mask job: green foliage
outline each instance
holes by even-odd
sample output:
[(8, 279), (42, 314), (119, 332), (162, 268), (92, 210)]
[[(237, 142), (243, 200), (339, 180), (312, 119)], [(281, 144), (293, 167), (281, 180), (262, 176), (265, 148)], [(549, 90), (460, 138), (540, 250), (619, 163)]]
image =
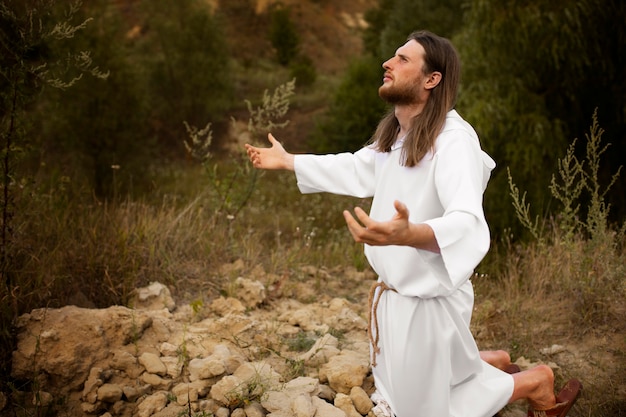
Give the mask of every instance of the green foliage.
[(300, 41), (298, 33), (295, 26), (292, 21), (290, 15), (290, 9), (280, 3), (272, 6), (270, 13), (270, 19), (269, 38), (271, 43), (275, 50), (277, 60), (281, 65), (286, 66), (290, 64), (300, 53)]
[(228, 402), (227, 407), (232, 410), (246, 406), (253, 402), (260, 402), (264, 400), (271, 386), (271, 381), (259, 372), (257, 372), (253, 377), (244, 381), (225, 395)]
[(148, 108), (142, 98), (145, 94), (138, 67), (134, 64), (132, 51), (118, 14), (106, 12), (110, 9), (110, 2), (101, 0), (91, 3), (81, 14), (92, 14), (99, 17), (78, 37), (73, 38), (65, 48), (55, 48), (54, 55), (63, 56), (68, 48), (94, 50), (93, 58), (109, 71), (109, 77), (105, 80), (86, 76), (73, 88), (67, 91), (49, 91), (42, 97), (43, 104), (38, 115), (45, 135), (38, 147), (45, 160), (60, 159), (68, 166), (77, 167), (75, 172), (64, 171), (70, 177), (84, 173), (90, 178), (95, 195), (99, 198), (116, 198), (128, 192), (130, 186), (139, 186), (146, 181), (144, 167), (153, 155), (151, 151), (156, 148), (153, 138), (149, 136), (146, 121)]
[(381, 48), (382, 58), (386, 59), (392, 56), (398, 47), (405, 43), (408, 35), (413, 31), (425, 29), (445, 37), (450, 38), (463, 28), (463, 13), (464, 9), (462, 0), (423, 0), (418, 2), (409, 0), (395, 0), (386, 17), (384, 27), (381, 31), (379, 36)]
[(291, 351), (301, 352), (305, 352), (309, 350), (315, 343), (316, 339), (315, 335), (310, 334), (306, 332), (300, 331), (293, 337), (287, 339), (286, 341), (287, 345)]
[(225, 120), (225, 114), (232, 106), (233, 87), (230, 51), (224, 35), (221, 22), (218, 15), (211, 10), (207, 2), (196, 0), (169, 0), (157, 2), (143, 0), (141, 4), (146, 17), (146, 32), (137, 46), (142, 52), (140, 56), (146, 73), (147, 88), (151, 110), (151, 122), (154, 132), (161, 142), (175, 149), (179, 149), (180, 139), (184, 134), (181, 124), (185, 121), (192, 125), (200, 125), (209, 115), (215, 126)]
[[(497, 233), (513, 223), (512, 214), (508, 211), (506, 170), (507, 166), (527, 191), (531, 200), (546, 207), (550, 197), (547, 186), (552, 172), (557, 168), (558, 151), (566, 147), (567, 138), (581, 136), (587, 126), (585, 120), (595, 107), (601, 108), (608, 117), (608, 127), (617, 135), (623, 135), (626, 88), (623, 78), (626, 62), (622, 53), (626, 39), (623, 22), (626, 17), (625, 3), (611, 0), (544, 0), (504, 2), (488, 0), (469, 3), (463, 29), (452, 39), (460, 52), (464, 67), (462, 88), (457, 108), (476, 128), (487, 152), (499, 163), (485, 197), (487, 217)], [(625, 150), (623, 140), (617, 140), (615, 155), (608, 155), (605, 166), (614, 171), (620, 162), (617, 155)], [(608, 196), (615, 201), (623, 201), (624, 191)], [(598, 70), (604, 75), (597, 78)], [(581, 157), (581, 149), (575, 154)]]
[[(16, 242), (21, 233), (20, 226), (23, 220), (23, 212), (19, 209), (30, 192), (31, 178), (19, 168), (32, 145), (33, 121), (28, 111), (37, 100), (39, 92), (46, 86), (64, 89), (71, 87), (86, 73), (103, 79), (107, 75), (94, 66), (89, 50), (70, 50), (64, 57), (55, 57), (49, 51), (54, 45), (66, 43), (75, 35), (85, 29), (90, 19), (76, 20), (80, 3), (58, 6), (55, 1), (37, 0), (27, 2), (8, 0), (0, 4), (0, 173), (0, 209), (1, 213), (0, 240), (0, 374), (8, 375), (10, 355), (13, 342), (11, 324), (21, 311), (21, 297), (32, 289), (21, 281), (19, 274), (22, 260), (29, 257)], [(60, 18), (55, 17), (60, 7), (64, 12)]]
[[(184, 122), (189, 136), (189, 141), (185, 141), (185, 146), (190, 154), (195, 158), (201, 161), (209, 177), (211, 187), (217, 198), (214, 214), (223, 215), (229, 220), (234, 220), (243, 207), (247, 204), (255, 188), (260, 171), (254, 169), (248, 162), (243, 148), (226, 163), (232, 165), (229, 170), (230, 175), (225, 175), (221, 169), (224, 165), (215, 161), (210, 150), (213, 135), (210, 122), (203, 129), (199, 129)], [(255, 108), (251, 101), (245, 100), (250, 116), (248, 123), (248, 131), (254, 137), (263, 132), (269, 132), (287, 125), (289, 121), (280, 121), (288, 111), (291, 97), (294, 93), (295, 85), (295, 79), (277, 87), (271, 96), (265, 90), (260, 105)]]
[[(551, 229), (544, 230), (538, 226), (539, 219), (532, 221), (530, 217), (530, 203), (526, 202), (525, 195), (520, 198), (518, 190), (509, 173), (509, 180), (515, 211), (520, 221), (538, 241), (542, 256), (550, 256), (551, 246), (562, 246), (574, 255), (567, 263), (566, 269), (560, 272), (569, 275), (557, 278), (570, 289), (578, 303), (578, 311), (583, 322), (594, 321), (604, 322), (609, 311), (603, 306), (607, 299), (619, 294), (624, 288), (624, 274), (626, 270), (619, 254), (624, 241), (626, 225), (616, 232), (609, 225), (609, 214), (610, 206), (606, 202), (606, 195), (619, 176), (622, 167), (614, 174), (609, 185), (604, 187), (599, 183), (600, 159), (609, 146), (601, 144), (603, 131), (599, 126), (595, 112), (590, 131), (586, 136), (586, 152), (584, 160), (578, 160), (574, 155), (574, 141), (568, 148), (565, 156), (559, 160), (558, 176), (553, 174), (550, 190), (554, 198), (560, 202), (562, 207), (559, 214), (550, 219)], [(589, 194), (586, 216), (583, 220), (580, 215), (580, 205), (584, 192)]]
[(298, 86), (308, 87), (314, 84), (317, 78), (317, 72), (313, 62), (308, 56), (302, 55), (300, 54), (297, 58), (292, 61), (289, 66), (290, 72), (291, 77), (297, 81)]
[(366, 56), (352, 63), (337, 90), (325, 116), (317, 126), (310, 140), (312, 146), (316, 150), (322, 152), (329, 152), (356, 151), (368, 141), (386, 110), (386, 105), (377, 95), (377, 86), (382, 78), (382, 70), (377, 59), (370, 56)]

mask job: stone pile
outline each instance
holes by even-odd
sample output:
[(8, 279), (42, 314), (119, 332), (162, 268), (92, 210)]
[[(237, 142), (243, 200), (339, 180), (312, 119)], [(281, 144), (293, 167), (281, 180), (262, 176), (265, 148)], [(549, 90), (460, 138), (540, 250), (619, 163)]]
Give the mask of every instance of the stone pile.
[[(305, 304), (290, 298), (281, 298), (268, 302), (265, 285), (257, 281), (239, 278), (234, 282), (233, 297), (219, 297), (206, 306), (195, 304), (177, 306), (166, 286), (156, 283), (135, 292), (132, 307), (115, 306), (104, 309), (88, 309), (71, 306), (55, 309), (39, 309), (20, 317), (17, 324), (19, 332), (17, 348), (13, 356), (13, 377), (17, 380), (32, 381), (30, 392), (16, 393), (12, 401), (20, 398), (24, 406), (75, 416), (172, 417), (176, 416), (257, 417), (355, 417), (373, 415), (371, 402), (372, 380), (369, 365), (369, 352), (363, 306), (338, 298)], [(314, 344), (308, 350), (294, 349), (292, 345), (306, 341)]]

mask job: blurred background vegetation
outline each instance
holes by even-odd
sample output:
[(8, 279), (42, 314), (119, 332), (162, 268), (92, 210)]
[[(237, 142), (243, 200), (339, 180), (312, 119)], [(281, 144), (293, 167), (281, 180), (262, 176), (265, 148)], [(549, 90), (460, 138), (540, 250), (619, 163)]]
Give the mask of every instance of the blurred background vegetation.
[[(185, 292), (219, 291), (221, 284), (213, 273), (220, 264), (238, 259), (278, 272), (305, 263), (367, 267), (360, 250), (345, 233), (340, 209), (366, 203), (333, 196), (300, 196), (289, 174), (265, 172), (261, 181), (252, 180), (241, 152), (241, 140), (264, 141), (264, 132), (248, 132), (245, 127), (250, 110), (262, 104), (263, 93), (296, 78), (295, 96), (290, 98), (289, 124), (276, 133), (290, 150), (300, 152), (355, 151), (366, 142), (386, 108), (376, 93), (382, 77), (381, 65), (414, 29), (428, 29), (454, 41), (463, 61), (462, 85), (457, 110), (477, 129), (484, 148), (498, 163), (485, 197), (486, 214), (493, 231), (494, 248), (480, 268), (512, 299), (528, 297), (527, 276), (543, 279), (528, 290), (539, 300), (537, 291), (567, 288), (586, 330), (600, 324), (614, 326), (625, 316), (611, 303), (624, 304), (623, 224), (626, 212), (626, 181), (618, 176), (626, 149), (626, 4), (620, 0), (531, 0), (502, 2), (494, 0), (401, 0), (268, 2), (233, 1), (183, 0), (94, 0), (83, 4), (57, 0), (4, 0), (0, 5), (0, 137), (1, 153), (0, 320), (0, 388), (7, 391), (14, 338), (12, 324), (16, 317), (37, 307), (73, 304), (95, 308), (124, 303), (133, 288), (159, 279)], [(588, 139), (600, 137), (609, 147), (594, 150), (603, 160), (594, 172), (567, 172), (565, 178), (586, 186), (566, 192), (572, 199), (559, 198), (551, 184), (570, 148), (573, 163), (589, 161)], [(184, 122), (200, 128), (210, 123), (212, 138), (206, 159), (201, 164), (187, 153), (183, 142), (189, 137)], [(512, 182), (532, 204), (534, 233), (519, 220), (510, 194)], [(565, 284), (558, 279), (566, 264), (571, 279)], [(254, 191), (254, 202), (239, 197)], [(597, 239), (598, 223), (607, 240)], [(347, 24), (346, 9), (357, 23)], [(603, 134), (589, 129), (596, 122)]]

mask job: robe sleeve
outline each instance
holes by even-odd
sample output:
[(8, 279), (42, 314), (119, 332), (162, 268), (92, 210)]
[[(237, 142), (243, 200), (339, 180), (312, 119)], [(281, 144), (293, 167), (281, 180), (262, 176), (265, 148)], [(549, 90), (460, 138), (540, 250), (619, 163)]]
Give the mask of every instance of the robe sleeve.
[(436, 153), (435, 182), (438, 196), (444, 211), (442, 216), (424, 222), (432, 228), (441, 251), (441, 256), (453, 288), (457, 288), (470, 278), (475, 268), (487, 253), (490, 243), (490, 232), (483, 213), (482, 199), (491, 171), (495, 166), (495, 162), (481, 150), (477, 139), (467, 134), (458, 134), (458, 130), (446, 133), (448, 137), (442, 141), (444, 145)]
[(375, 151), (367, 146), (355, 153), (345, 153), (325, 155), (296, 155), (294, 161), (294, 169), (299, 189), (304, 194), (308, 193), (325, 192), (363, 198), (373, 196), (375, 188)]

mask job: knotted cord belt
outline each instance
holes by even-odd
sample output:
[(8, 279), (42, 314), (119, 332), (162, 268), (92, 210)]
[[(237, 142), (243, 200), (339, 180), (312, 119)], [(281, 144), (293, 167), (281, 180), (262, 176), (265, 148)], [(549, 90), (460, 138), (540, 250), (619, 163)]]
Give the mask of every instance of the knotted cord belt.
[[(368, 317), (368, 337), (373, 350), (371, 359), (372, 367), (377, 366), (376, 357), (380, 352), (380, 347), (378, 346), (379, 338), (379, 327), (377, 313), (378, 304), (384, 291), (388, 290), (397, 291), (394, 289), (389, 287), (386, 283), (381, 281), (382, 282), (375, 282), (371, 287), (369, 292), (368, 301), (369, 310)], [(375, 337), (372, 333), (372, 324), (374, 325), (375, 331)], [(376, 292), (380, 287), (380, 290), (376, 296)]]

